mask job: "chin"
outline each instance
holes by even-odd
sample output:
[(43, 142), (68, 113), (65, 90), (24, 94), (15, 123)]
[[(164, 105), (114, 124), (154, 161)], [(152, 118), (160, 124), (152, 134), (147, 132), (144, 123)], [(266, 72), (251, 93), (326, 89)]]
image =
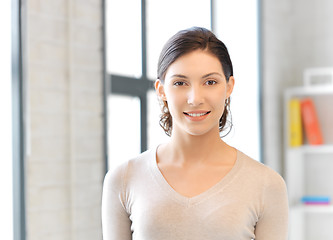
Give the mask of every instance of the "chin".
[[(203, 136), (208, 134), (212, 134), (210, 133), (215, 132), (215, 129), (200, 129), (202, 130), (198, 129), (189, 129), (186, 131), (189, 135), (196, 136)], [(218, 130), (217, 131), (218, 133)]]

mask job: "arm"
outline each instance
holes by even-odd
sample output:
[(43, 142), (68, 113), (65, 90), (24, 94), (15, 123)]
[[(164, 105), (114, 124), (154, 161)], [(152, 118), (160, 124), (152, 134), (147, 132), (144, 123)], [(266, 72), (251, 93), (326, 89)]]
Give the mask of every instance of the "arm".
[(102, 208), (102, 220), (103, 240), (132, 240), (131, 223), (128, 213), (126, 211), (124, 203), (123, 182), (123, 176), (122, 171), (116, 171), (108, 172), (105, 178), (103, 187)]
[(265, 188), (263, 197), (263, 201), (262, 212), (256, 226), (255, 231), (256, 240), (268, 240), (266, 239), (275, 240), (288, 240), (288, 202), (287, 191), (285, 183), (283, 179), (278, 175), (277, 177), (275, 176), (272, 177), (270, 182)]

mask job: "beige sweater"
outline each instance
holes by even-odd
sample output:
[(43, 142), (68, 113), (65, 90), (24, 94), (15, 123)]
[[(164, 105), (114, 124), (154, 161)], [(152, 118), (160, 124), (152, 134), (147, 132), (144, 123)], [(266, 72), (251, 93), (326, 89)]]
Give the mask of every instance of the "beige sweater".
[(108, 173), (105, 178), (103, 190), (102, 211), (103, 239), (108, 240), (236, 240), (286, 240), (288, 224), (288, 207), (286, 186), (283, 179), (276, 172), (238, 151), (236, 163), (229, 173), (218, 183), (200, 195), (190, 198), (184, 197), (172, 189), (159, 170), (156, 161), (156, 149), (145, 152)]

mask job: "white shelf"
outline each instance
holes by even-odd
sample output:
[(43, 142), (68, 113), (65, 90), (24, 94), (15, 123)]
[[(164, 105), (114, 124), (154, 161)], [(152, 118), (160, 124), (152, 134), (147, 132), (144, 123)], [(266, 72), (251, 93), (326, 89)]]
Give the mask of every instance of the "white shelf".
[(317, 86), (299, 87), (288, 89), (286, 90), (285, 95), (288, 99), (289, 98), (292, 96), (308, 96), (321, 95), (325, 95), (332, 94), (333, 92), (333, 85), (329, 85), (327, 86)]
[(328, 205), (306, 205), (298, 204), (300, 205), (293, 206), (289, 209), (292, 211), (297, 211), (305, 213), (322, 213), (333, 214), (333, 206), (332, 204)]
[(322, 154), (327, 153), (333, 153), (333, 145), (331, 144), (324, 144), (326, 145), (314, 146), (306, 145), (302, 147), (304, 152), (309, 153), (315, 153), (317, 154), (324, 153)]
[(333, 153), (333, 144), (326, 144), (322, 145), (316, 145), (318, 146), (310, 145), (305, 145), (298, 147), (289, 147), (289, 150), (292, 151), (297, 151), (308, 154), (328, 154)]

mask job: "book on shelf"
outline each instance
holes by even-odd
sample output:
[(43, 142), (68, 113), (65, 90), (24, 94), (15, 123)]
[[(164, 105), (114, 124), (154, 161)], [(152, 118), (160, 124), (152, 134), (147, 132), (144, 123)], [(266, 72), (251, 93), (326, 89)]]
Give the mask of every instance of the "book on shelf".
[(315, 106), (311, 98), (306, 98), (301, 101), (301, 112), (304, 129), (306, 137), (307, 140), (310, 145), (319, 145), (323, 144), (323, 139), (316, 111)]
[(329, 205), (331, 202), (331, 198), (330, 196), (312, 195), (306, 195), (308, 196), (304, 196), (301, 198), (301, 202), (306, 205)]
[(302, 128), (301, 109), (301, 104), (299, 99), (295, 98), (289, 100), (289, 107), (288, 105), (289, 111), (289, 120), (288, 118), (289, 124), (289, 144), (291, 147), (295, 147), (300, 146), (303, 144), (303, 132)]

